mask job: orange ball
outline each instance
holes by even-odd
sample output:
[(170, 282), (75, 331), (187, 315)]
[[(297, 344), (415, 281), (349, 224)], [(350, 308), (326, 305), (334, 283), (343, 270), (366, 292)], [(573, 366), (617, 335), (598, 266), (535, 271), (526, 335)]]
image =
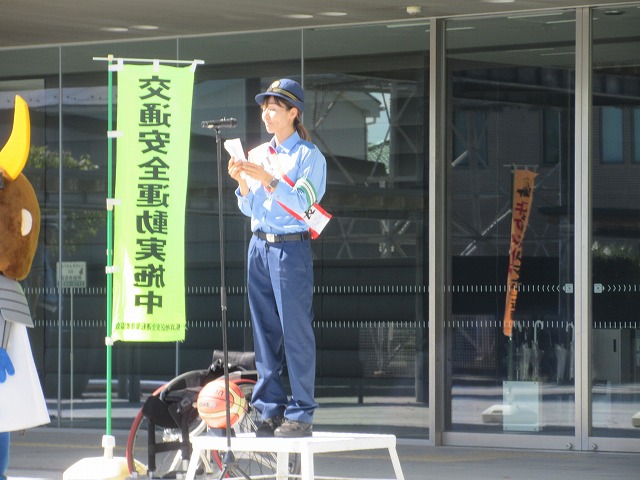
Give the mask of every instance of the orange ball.
[[(206, 384), (199, 393), (197, 401), (197, 409), (200, 417), (211, 428), (226, 428), (226, 405), (227, 397), (225, 389), (225, 381), (223, 376)], [(229, 385), (230, 394), (229, 399), (230, 422), (231, 420), (231, 427), (241, 420), (247, 411), (247, 402), (242, 391), (238, 385), (230, 380)]]

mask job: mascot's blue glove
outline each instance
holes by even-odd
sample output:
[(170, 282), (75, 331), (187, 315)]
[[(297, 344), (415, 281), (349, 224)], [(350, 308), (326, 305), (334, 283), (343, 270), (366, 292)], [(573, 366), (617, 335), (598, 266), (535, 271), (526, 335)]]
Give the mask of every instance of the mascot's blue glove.
[(7, 352), (4, 348), (0, 348), (0, 383), (3, 383), (6, 379), (7, 375), (14, 375), (15, 371), (13, 364)]

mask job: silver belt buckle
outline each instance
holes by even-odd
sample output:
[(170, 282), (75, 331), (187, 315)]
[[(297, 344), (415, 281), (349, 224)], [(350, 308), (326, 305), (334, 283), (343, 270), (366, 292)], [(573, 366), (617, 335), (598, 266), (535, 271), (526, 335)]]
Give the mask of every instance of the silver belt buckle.
[(276, 235), (272, 233), (266, 233), (266, 238), (267, 242), (271, 243), (275, 243), (276, 241)]

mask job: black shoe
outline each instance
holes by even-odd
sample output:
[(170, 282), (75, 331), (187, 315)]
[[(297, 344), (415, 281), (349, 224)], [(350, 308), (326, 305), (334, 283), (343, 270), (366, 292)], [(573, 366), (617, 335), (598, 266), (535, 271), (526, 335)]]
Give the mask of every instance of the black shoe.
[(259, 427), (256, 431), (256, 437), (274, 437), (274, 432), (279, 426), (283, 424), (284, 420), (284, 416), (279, 415), (263, 420)]
[(312, 424), (310, 423), (303, 422), (285, 419), (283, 423), (279, 427), (275, 429), (274, 434), (275, 437), (295, 438), (300, 437), (308, 437), (312, 436)]

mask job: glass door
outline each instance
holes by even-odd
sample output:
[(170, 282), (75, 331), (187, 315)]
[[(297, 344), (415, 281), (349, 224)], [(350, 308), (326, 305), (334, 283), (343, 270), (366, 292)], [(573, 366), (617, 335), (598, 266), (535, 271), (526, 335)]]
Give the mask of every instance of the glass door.
[(575, 433), (575, 413), (573, 275), (573, 140), (575, 40), (575, 11), (556, 11), (549, 13), (446, 22), (446, 36), (450, 107), (448, 173), (447, 221), (449, 282), (446, 287), (448, 310), (444, 328), (447, 364), (447, 431), (462, 442), (473, 441), (473, 433), (482, 444), (552, 447), (548, 436), (555, 436), (556, 448), (563, 448)]
[(638, 309), (640, 297), (640, 111), (640, 40), (637, 35), (637, 27), (640, 21), (640, 8), (635, 7), (595, 9), (592, 14), (593, 41), (591, 179), (592, 293), (590, 397), (591, 403), (591, 449), (601, 449), (615, 438), (617, 443), (610, 448), (624, 450), (624, 439), (640, 439), (640, 315)]

